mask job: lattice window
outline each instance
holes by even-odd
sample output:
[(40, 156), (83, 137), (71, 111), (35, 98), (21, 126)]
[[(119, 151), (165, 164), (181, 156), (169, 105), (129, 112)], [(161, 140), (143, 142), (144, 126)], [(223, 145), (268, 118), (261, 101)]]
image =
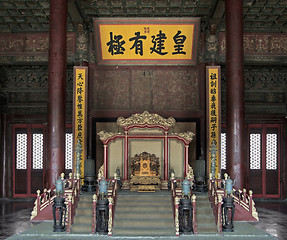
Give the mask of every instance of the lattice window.
[(221, 169), (226, 169), (226, 133), (221, 133)]
[(277, 143), (277, 134), (267, 134), (266, 139), (266, 169), (269, 170), (276, 170), (277, 168), (277, 150), (278, 152)]
[(16, 169), (27, 169), (27, 134), (23, 133), (25, 134), (16, 134)]
[(72, 169), (72, 165), (73, 151), (73, 134), (71, 133), (66, 133), (66, 137), (65, 152), (65, 169)]
[(35, 134), (32, 135), (33, 141), (33, 169), (43, 169), (43, 135), (42, 133), (38, 134), (33, 133)]
[(261, 134), (250, 134), (250, 169), (261, 169)]

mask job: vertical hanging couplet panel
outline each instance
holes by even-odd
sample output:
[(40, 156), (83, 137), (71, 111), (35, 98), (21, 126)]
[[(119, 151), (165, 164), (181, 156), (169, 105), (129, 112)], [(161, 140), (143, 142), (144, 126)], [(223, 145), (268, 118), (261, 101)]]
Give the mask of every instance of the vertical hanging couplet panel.
[(74, 152), (73, 157), (74, 161), (73, 172), (75, 172), (76, 161), (76, 157), (75, 146), (80, 142), (82, 150), (81, 152), (80, 161), (81, 165), (80, 170), (80, 177), (83, 178), (84, 176), (84, 160), (86, 159), (87, 151), (87, 132), (86, 128), (87, 124), (87, 105), (88, 73), (88, 67), (74, 66), (74, 74), (73, 97), (73, 138)]
[(220, 66), (207, 66), (206, 69), (206, 82), (207, 112), (206, 116), (207, 120), (207, 143), (208, 169), (208, 173), (212, 173), (215, 178), (221, 170), (220, 152), (221, 150), (220, 145), (221, 123), (221, 91), (220, 86), (221, 88), (220, 80), (221, 82), (220, 71)]

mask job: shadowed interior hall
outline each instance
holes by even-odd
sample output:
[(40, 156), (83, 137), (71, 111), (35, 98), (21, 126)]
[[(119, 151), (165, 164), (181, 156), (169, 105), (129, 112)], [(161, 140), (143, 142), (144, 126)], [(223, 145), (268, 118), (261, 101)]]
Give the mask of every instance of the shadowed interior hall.
[[(232, 215), (232, 204), (235, 204), (235, 235), (241, 229), (240, 220), (247, 216), (249, 220), (257, 219), (257, 212), (263, 216), (263, 222), (253, 223), (281, 240), (281, 235), (263, 227), (266, 211), (272, 210), (274, 200), (285, 212), (287, 194), (286, 141), (287, 81), (286, 58), (287, 18), (287, 1), (278, 0), (36, 0), (0, 0), (0, 135), (1, 139), (0, 158), (0, 200), (4, 210), (10, 204), (18, 210), (18, 201), (24, 201), (23, 208), (29, 207), (31, 218), (44, 220), (40, 212), (52, 221), (53, 215), (53, 202), (63, 197), (67, 205), (66, 229), (70, 235), (102, 231), (106, 234), (125, 237), (138, 233), (146, 234), (140, 227), (150, 229), (154, 227), (146, 222), (158, 222), (158, 228), (150, 232), (158, 232), (160, 236), (181, 235), (186, 231), (194, 236), (213, 231), (215, 237), (230, 237), (226, 233), (232, 225), (224, 216), (224, 211), (230, 211), (225, 217)], [(101, 226), (97, 225), (96, 208), (105, 216)], [(97, 189), (96, 197), (80, 189), (87, 183), (87, 189)], [(60, 178), (65, 183), (62, 196), (56, 186)], [(92, 173), (85, 165), (91, 159)], [(13, 209), (11, 218), (17, 218), (17, 213)], [(263, 237), (273, 237), (265, 233), (257, 233)], [(274, 229), (281, 223), (275, 222)], [(137, 199), (137, 206), (131, 199)], [(221, 209), (221, 204), (228, 207)], [(136, 218), (142, 214), (143, 219)]]

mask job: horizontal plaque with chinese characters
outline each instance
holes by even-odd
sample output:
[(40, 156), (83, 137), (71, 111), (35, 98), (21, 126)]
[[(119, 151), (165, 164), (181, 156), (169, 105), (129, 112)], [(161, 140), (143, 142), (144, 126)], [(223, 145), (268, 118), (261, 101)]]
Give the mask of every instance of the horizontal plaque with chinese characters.
[(192, 65), (196, 65), (196, 54), (198, 38), (199, 24), (199, 18), (175, 18), (177, 19), (163, 18), (150, 19), (144, 18), (99, 18), (94, 20), (97, 55), (98, 64), (105, 65)]

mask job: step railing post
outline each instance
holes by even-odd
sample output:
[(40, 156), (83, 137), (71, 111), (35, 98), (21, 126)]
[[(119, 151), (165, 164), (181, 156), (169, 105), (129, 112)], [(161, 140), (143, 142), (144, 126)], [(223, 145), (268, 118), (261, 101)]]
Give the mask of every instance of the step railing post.
[(52, 202), (52, 198), (51, 200), (52, 196), (52, 191), (50, 188), (49, 190), (47, 190), (48, 200), (49, 206)]
[(209, 174), (208, 187), (209, 199), (211, 202), (211, 197), (212, 183), (212, 173)]
[(192, 195), (192, 199), (193, 213), (193, 218), (192, 222), (193, 226), (193, 233), (196, 234), (197, 234), (197, 230), (196, 215), (196, 195)]
[(67, 228), (66, 232), (69, 233), (70, 233), (71, 229), (72, 221), (72, 195), (68, 195), (68, 204), (67, 219), (68, 219), (67, 222)]
[[(242, 192), (239, 188), (238, 190), (238, 204), (241, 205), (243, 204), (241, 204), (242, 198)], [(236, 196), (235, 197), (233, 193), (234, 200)], [(233, 189), (234, 191), (232, 192), (235, 192), (234, 187)]]
[(46, 188), (43, 190), (44, 196), (43, 202), (46, 202), (47, 200), (47, 189)]
[(96, 210), (97, 200), (97, 196), (95, 193), (93, 196), (93, 215), (92, 230), (92, 234), (95, 234), (96, 230)]
[(108, 236), (112, 236), (112, 232), (113, 218), (113, 211), (112, 213), (113, 205), (113, 198), (111, 197), (108, 198), (109, 204), (109, 212), (108, 227)]
[(252, 198), (253, 191), (251, 190), (249, 190), (249, 211), (252, 215), (253, 201), (253, 196)]
[(218, 209), (217, 213), (218, 212), (217, 227), (219, 233), (222, 233), (222, 196), (220, 195), (218, 195)]
[(81, 182), (80, 178), (80, 174), (79, 173), (75, 174), (77, 175), (77, 190), (80, 190), (80, 183), (81, 185), (80, 180)]
[(37, 213), (38, 215), (40, 211), (41, 199), (40, 190), (37, 190)]
[(179, 206), (180, 198), (176, 196), (174, 200), (175, 210), (175, 230), (176, 236), (179, 236)]
[(217, 176), (217, 188), (220, 189), (221, 189), (221, 173), (218, 173)]
[(34, 219), (39, 213), (40, 211), (40, 202), (41, 204), (40, 195), (40, 190), (37, 190), (37, 198), (34, 202), (34, 206), (32, 211), (31, 214), (30, 220)]
[(243, 202), (246, 203), (246, 190), (247, 189), (243, 188)]

